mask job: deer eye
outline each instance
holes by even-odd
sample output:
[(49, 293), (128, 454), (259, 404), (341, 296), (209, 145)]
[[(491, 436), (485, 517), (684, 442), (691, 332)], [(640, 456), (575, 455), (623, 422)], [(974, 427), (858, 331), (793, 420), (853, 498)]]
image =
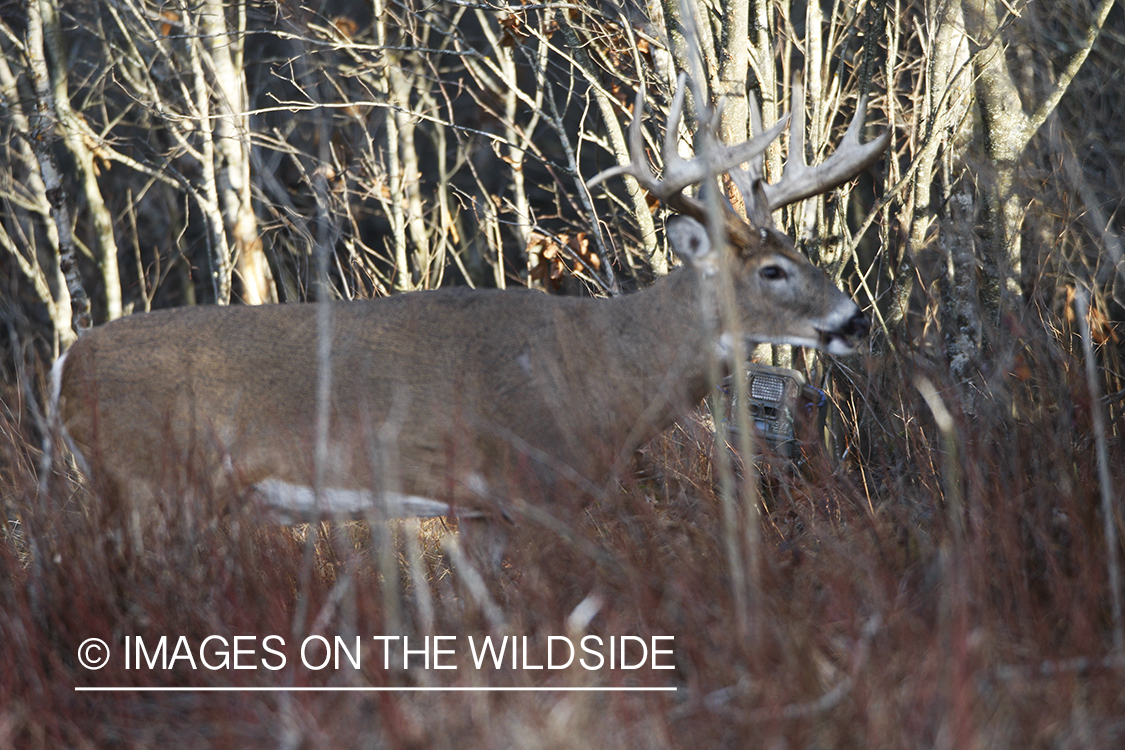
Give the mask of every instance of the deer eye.
[(759, 271), (760, 278), (772, 281), (783, 280), (788, 277), (784, 269), (778, 265), (773, 264), (762, 267)]

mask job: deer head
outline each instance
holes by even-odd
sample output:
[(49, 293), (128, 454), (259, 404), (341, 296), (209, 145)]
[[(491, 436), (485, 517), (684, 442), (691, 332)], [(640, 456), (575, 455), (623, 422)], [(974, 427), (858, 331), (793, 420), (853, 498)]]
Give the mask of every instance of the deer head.
[[(715, 246), (711, 235), (718, 234), (731, 255), (729, 269), (742, 316), (740, 331), (755, 343), (782, 343), (823, 349), (833, 355), (852, 352), (856, 338), (867, 334), (869, 319), (812, 264), (794, 250), (791, 240), (773, 226), (772, 213), (778, 209), (833, 189), (870, 166), (888, 147), (890, 132), (867, 144), (859, 142), (866, 114), (866, 96), (862, 97), (840, 147), (824, 162), (811, 168), (804, 160), (804, 104), (801, 86), (794, 86), (794, 116), (783, 118), (765, 133), (735, 146), (717, 146), (689, 161), (680, 156), (676, 144), (686, 94), (686, 75), (681, 73), (670, 110), (663, 150), (664, 177), (657, 179), (647, 159), (641, 125), (644, 102), (644, 86), (638, 91), (629, 133), (630, 163), (604, 171), (587, 183), (590, 187), (617, 175), (630, 175), (646, 190), (682, 216), (669, 224), (668, 235), (675, 252), (704, 276), (717, 272), (725, 250)], [(683, 193), (688, 188), (702, 184), (714, 190), (716, 176), (727, 175), (745, 207), (746, 218), (736, 214), (729, 202), (722, 201), (719, 212), (712, 217), (701, 200)], [(781, 133), (787, 120), (791, 120), (789, 160), (779, 183), (767, 184), (763, 176), (764, 151)], [(753, 109), (756, 130), (762, 131), (756, 105)], [(701, 127), (716, 130), (717, 116)], [(714, 234), (704, 229), (707, 223), (720, 225)]]

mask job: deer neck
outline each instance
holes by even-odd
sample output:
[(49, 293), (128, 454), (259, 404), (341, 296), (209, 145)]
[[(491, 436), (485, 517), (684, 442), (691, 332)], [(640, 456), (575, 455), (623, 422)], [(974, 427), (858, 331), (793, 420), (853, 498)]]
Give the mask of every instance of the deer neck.
[(646, 402), (646, 421), (651, 417), (657, 430), (665, 427), (699, 402), (714, 384), (715, 368), (712, 359), (719, 351), (720, 332), (712, 294), (708, 294), (708, 279), (695, 269), (684, 267), (673, 272), (645, 290), (615, 299), (618, 329), (632, 372), (627, 382), (617, 386), (637, 393), (637, 403)]

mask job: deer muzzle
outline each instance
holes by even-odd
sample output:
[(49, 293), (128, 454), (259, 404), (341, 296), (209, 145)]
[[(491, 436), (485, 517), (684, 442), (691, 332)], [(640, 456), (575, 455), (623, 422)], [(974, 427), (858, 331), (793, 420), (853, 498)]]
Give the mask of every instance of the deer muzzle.
[(822, 349), (832, 354), (842, 355), (851, 353), (855, 350), (858, 340), (866, 337), (870, 329), (870, 318), (857, 308), (854, 314), (840, 325), (831, 329), (818, 329), (820, 336), (820, 344)]

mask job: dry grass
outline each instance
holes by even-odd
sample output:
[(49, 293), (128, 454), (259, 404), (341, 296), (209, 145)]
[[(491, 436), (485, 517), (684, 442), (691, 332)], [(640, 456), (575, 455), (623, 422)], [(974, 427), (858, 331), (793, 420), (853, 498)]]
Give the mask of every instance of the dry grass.
[[(1113, 747), (1125, 740), (1124, 661), (1112, 652), (1113, 630), (1089, 399), (1072, 341), (1041, 335), (1023, 340), (1020, 366), (998, 373), (971, 416), (932, 364), (901, 358), (869, 370), (859, 391), (839, 397), (851, 451), (839, 466), (814, 450), (801, 471), (772, 460), (763, 483), (762, 554), (758, 578), (749, 582), (749, 618), (738, 621), (723, 535), (744, 530), (724, 528), (712, 478), (710, 433), (698, 426), (673, 429), (646, 450), (643, 472), (612, 500), (577, 511), (527, 512), (506, 528), (507, 550), (501, 570), (480, 567), (484, 589), (475, 586), (462, 558), (447, 552), (449, 530), (441, 520), (393, 528), (395, 556), (383, 556), (363, 524), (291, 531), (253, 515), (189, 516), (174, 505), (150, 511), (128, 531), (99, 517), (97, 500), (56, 466), (47, 496), (37, 496), (38, 432), (6, 411), (0, 453), (8, 526), (0, 553), (0, 633), (7, 665), (0, 678), (0, 747), (732, 747)], [(474, 669), (465, 638), (515, 634), (542, 654), (549, 636), (674, 636), (674, 671)], [(85, 670), (75, 660), (82, 641), (99, 636), (118, 650), (126, 637), (184, 636), (196, 645), (209, 635), (271, 635), (284, 638), (287, 668), (250, 670), (124, 669), (119, 652), (102, 671)], [(385, 668), (381, 652), (366, 646), (361, 670), (301, 668), (296, 646), (310, 632), (353, 639), (355, 635), (457, 636), (456, 670)], [(75, 686), (676, 686), (675, 693), (77, 693)], [(1125, 487), (1121, 399), (1100, 403), (1109, 418), (1112, 480)], [(954, 428), (945, 442), (915, 382), (923, 375), (935, 384)], [(588, 623), (572, 616), (583, 601), (601, 603)], [(1113, 349), (1102, 349), (1106, 373), (1118, 366)], [(8, 387), (4, 402), (19, 404), (19, 388)], [(460, 533), (470, 549), (479, 528)]]

